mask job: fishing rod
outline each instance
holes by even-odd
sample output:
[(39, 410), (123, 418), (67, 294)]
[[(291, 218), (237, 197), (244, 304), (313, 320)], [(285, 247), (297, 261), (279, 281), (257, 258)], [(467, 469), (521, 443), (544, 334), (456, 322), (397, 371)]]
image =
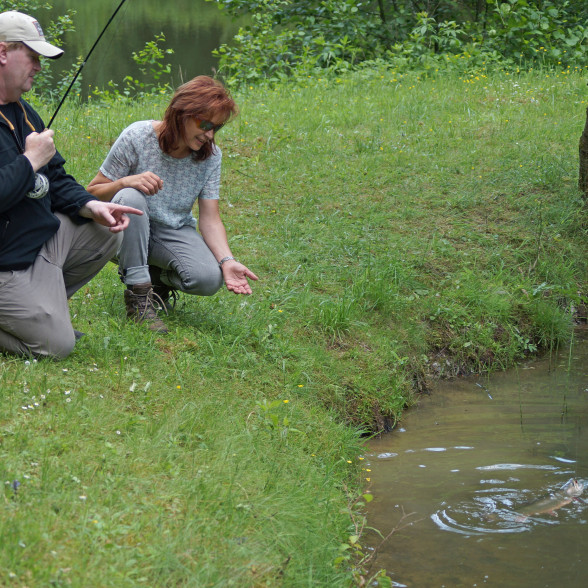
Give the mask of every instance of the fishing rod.
[(78, 69), (70, 84), (60, 102), (47, 127), (49, 129), (60, 109), (74, 85), (78, 77), (89, 58), (105, 32), (126, 0), (122, 0), (111, 16), (107, 23), (93, 45)]

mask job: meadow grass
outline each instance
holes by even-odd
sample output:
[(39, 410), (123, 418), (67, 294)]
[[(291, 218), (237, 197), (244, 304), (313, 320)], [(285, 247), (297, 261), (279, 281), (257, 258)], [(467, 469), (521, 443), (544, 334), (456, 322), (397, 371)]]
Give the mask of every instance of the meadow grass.
[[(350, 510), (371, 476), (361, 459), (361, 434), (393, 427), (406, 407), (439, 376), (508, 367), (526, 354), (558, 345), (569, 338), (586, 289), (586, 206), (577, 189), (577, 148), (587, 108), (585, 71), (415, 75), (368, 70), (344, 77), (245, 89), (235, 95), (242, 114), (217, 135), (224, 157), (221, 209), (235, 255), (261, 277), (249, 298), (222, 292), (211, 298), (183, 297), (166, 320), (171, 332), (163, 337), (125, 320), (121, 285), (112, 263), (70, 301), (74, 327), (86, 333), (69, 359), (59, 362), (0, 359), (0, 497), (0, 586), (346, 586), (354, 581), (353, 561), (344, 559), (354, 527)], [(118, 133), (133, 120), (161, 117), (168, 96), (126, 104), (66, 106), (55, 121), (56, 141), (70, 172), (84, 184), (91, 180)]]

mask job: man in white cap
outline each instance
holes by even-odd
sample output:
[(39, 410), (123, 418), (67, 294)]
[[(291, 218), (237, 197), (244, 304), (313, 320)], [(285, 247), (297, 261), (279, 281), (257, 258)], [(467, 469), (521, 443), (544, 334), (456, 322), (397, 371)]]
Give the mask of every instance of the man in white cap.
[(73, 330), (69, 313), (68, 298), (91, 279), (116, 253), (123, 230), (129, 225), (127, 213), (142, 214), (136, 209), (98, 200), (87, 192), (64, 168), (65, 161), (55, 148), (52, 130), (46, 129), (39, 115), (21, 96), (32, 88), (34, 77), (42, 68), (40, 56), (56, 59), (64, 52), (47, 42), (39, 24), (33, 17), (14, 11), (0, 13), (0, 352), (31, 356), (66, 357), (73, 349), (76, 338), (82, 334)]

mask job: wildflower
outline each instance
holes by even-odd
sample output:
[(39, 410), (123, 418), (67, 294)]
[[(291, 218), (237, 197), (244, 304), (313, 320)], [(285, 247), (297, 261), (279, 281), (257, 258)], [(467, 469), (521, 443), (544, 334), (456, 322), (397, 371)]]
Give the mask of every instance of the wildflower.
[(282, 401), (286, 404), (290, 402), (288, 401), (290, 400), (286, 399)]

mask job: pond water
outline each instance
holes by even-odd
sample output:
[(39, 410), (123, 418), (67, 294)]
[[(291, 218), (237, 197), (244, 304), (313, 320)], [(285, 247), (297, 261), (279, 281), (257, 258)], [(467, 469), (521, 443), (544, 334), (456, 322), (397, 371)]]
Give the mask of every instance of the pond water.
[[(211, 75), (218, 64), (211, 52), (222, 44), (229, 43), (238, 30), (239, 24), (220, 11), (216, 3), (203, 0), (175, 0), (168, 2), (157, 0), (127, 0), (120, 9), (84, 67), (82, 89), (87, 95), (88, 85), (103, 87), (111, 80), (119, 84), (126, 75), (141, 77), (139, 70), (132, 58), (132, 53), (142, 51), (146, 42), (153, 41), (155, 34), (164, 33), (166, 41), (160, 45), (164, 49), (173, 49), (174, 54), (165, 56), (162, 62), (171, 64), (172, 87), (201, 74)], [(119, 0), (51, 0), (52, 11), (39, 11), (36, 15), (43, 26), (65, 13), (67, 9), (76, 9), (74, 20), (76, 31), (64, 36), (65, 55), (54, 63), (56, 73), (69, 69), (79, 56), (85, 57), (116, 9), (121, 4)]]
[[(368, 506), (368, 524), (385, 535), (396, 529), (384, 544), (374, 533), (367, 539), (377, 553), (372, 569), (386, 568), (395, 585), (424, 588), (485, 586), (533, 588), (548, 587), (584, 588), (588, 577), (588, 333), (578, 332), (573, 346), (542, 360), (524, 363), (515, 370), (493, 375), (488, 379), (467, 378), (439, 384), (430, 396), (423, 397), (418, 406), (407, 412), (396, 431), (369, 442), (366, 454), (374, 499)], [(583, 495), (564, 505), (557, 498), (562, 486), (573, 477), (585, 485)], [(548, 499), (547, 509), (555, 507), (555, 515), (527, 505), (543, 498)]]

